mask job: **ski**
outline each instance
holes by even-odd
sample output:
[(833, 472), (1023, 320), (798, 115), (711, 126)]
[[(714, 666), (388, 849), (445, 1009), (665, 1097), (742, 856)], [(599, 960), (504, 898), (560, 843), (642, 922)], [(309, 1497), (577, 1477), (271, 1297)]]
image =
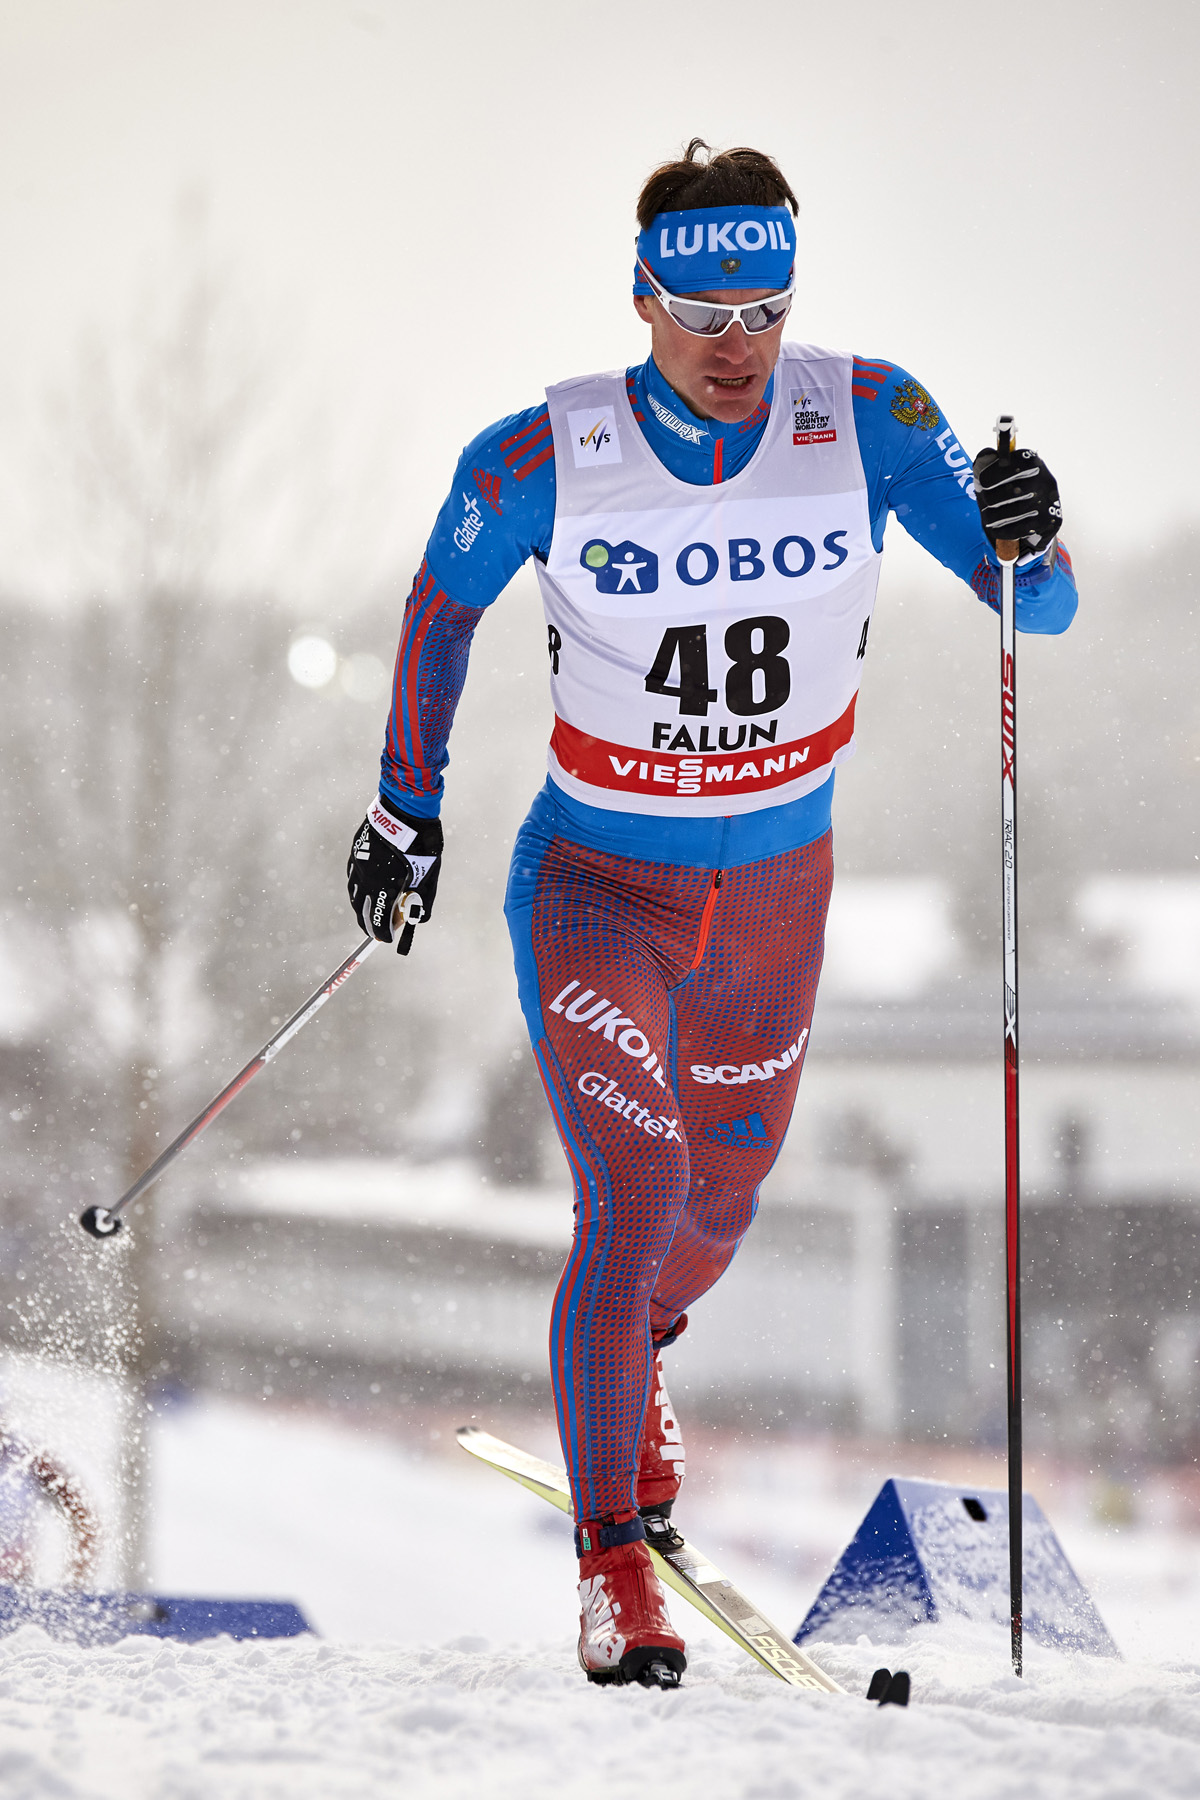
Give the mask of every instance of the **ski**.
[[(685, 1542), (679, 1550), (664, 1552), (648, 1544), (659, 1577), (744, 1650), (788, 1685), (819, 1692), (843, 1693), (847, 1692), (780, 1631), (700, 1552)], [(456, 1433), (462, 1448), (566, 1513), (572, 1512), (566, 1472), (476, 1427), (463, 1426)]]

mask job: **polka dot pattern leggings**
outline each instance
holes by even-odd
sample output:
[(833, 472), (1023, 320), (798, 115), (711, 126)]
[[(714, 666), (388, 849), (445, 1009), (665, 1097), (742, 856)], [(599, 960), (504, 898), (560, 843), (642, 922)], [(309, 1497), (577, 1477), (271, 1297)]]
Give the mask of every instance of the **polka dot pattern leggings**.
[(794, 1105), (820, 971), (832, 871), (831, 835), (783, 854), (722, 871), (630, 860), (541, 833), (527, 822), (514, 853), (507, 908), (523, 1002), (546, 1092), (575, 1186), (575, 1230), (551, 1316), (550, 1359), (560, 1433), (578, 1519), (595, 1519), (632, 1506), (637, 1451), (653, 1362), (652, 1343), (724, 1273), (754, 1216), (760, 1184), (776, 1158)]

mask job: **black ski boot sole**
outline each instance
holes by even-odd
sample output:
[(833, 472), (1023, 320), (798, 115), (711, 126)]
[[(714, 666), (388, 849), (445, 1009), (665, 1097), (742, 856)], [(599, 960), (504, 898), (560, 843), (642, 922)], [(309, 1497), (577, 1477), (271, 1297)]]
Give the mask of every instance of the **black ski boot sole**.
[(649, 1688), (677, 1689), (687, 1666), (685, 1655), (672, 1647), (643, 1646), (626, 1651), (617, 1667), (604, 1670), (584, 1669), (589, 1682), (601, 1685), (628, 1685), (636, 1683)]

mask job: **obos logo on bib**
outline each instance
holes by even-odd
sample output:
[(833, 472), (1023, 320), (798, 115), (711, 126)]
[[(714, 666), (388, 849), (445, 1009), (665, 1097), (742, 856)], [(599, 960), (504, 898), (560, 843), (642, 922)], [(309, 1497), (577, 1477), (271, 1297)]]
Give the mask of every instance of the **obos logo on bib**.
[(601, 405), (590, 411), (568, 411), (567, 421), (573, 449), (575, 466), (581, 468), (622, 462), (622, 455), (614, 408), (610, 405)]
[(658, 556), (630, 539), (614, 545), (603, 539), (593, 539), (585, 544), (580, 554), (580, 564), (594, 575), (597, 592), (604, 594), (635, 593), (652, 593), (658, 589)]

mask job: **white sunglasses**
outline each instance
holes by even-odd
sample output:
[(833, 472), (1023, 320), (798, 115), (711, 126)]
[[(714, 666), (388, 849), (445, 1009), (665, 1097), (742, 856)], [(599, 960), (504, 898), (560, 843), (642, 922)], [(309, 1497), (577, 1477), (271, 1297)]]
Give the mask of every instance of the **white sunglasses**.
[(794, 280), (785, 290), (760, 300), (733, 305), (726, 305), (686, 300), (672, 294), (661, 286), (643, 260), (638, 256), (637, 263), (655, 296), (676, 324), (691, 334), (707, 337), (721, 336), (737, 321), (748, 335), (755, 335), (773, 329), (786, 318), (795, 294)]

